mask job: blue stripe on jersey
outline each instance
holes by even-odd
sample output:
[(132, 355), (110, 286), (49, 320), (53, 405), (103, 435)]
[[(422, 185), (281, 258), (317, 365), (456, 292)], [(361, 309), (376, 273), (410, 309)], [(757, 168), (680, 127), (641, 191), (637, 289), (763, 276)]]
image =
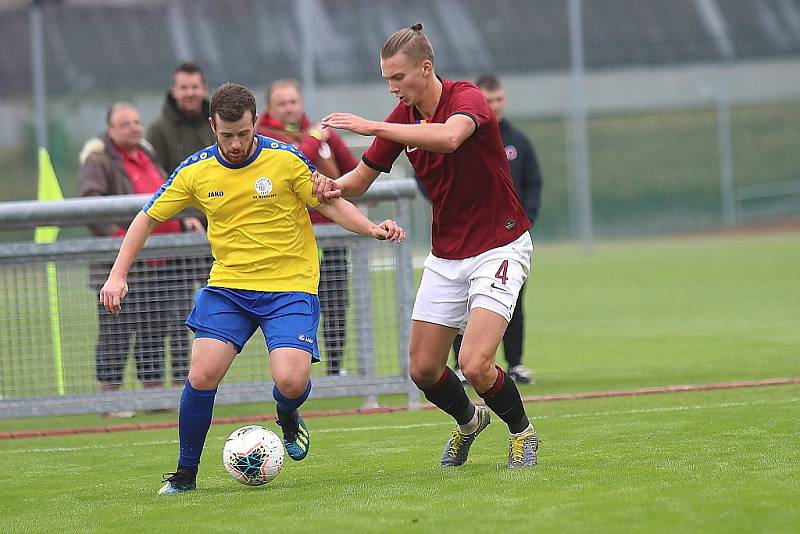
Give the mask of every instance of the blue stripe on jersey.
[(212, 145), (213, 153), (219, 163), (225, 167), (231, 169), (238, 169), (246, 167), (257, 159), (263, 147), (263, 144), (259, 138), (254, 153), (241, 164), (234, 164), (227, 161), (220, 152), (218, 144)]
[(284, 143), (272, 138), (260, 135), (258, 135), (259, 140), (264, 148), (279, 150), (285, 150), (290, 152), (302, 160), (308, 167), (311, 173), (316, 172), (315, 167), (298, 148), (291, 144)]
[(253, 155), (248, 160), (241, 164), (237, 165), (226, 162), (219, 152), (217, 143), (203, 149), (188, 157), (178, 165), (169, 178), (150, 199), (147, 204), (142, 209), (146, 213), (155, 202), (171, 184), (178, 172), (196, 162), (205, 160), (211, 157), (215, 157), (224, 167), (235, 169), (244, 167), (255, 161), (262, 149), (284, 150), (290, 152), (296, 156), (309, 168), (310, 172), (316, 172), (315, 166), (305, 157), (301, 151), (291, 144), (284, 143), (262, 135), (257, 135), (258, 143), (257, 148)]
[(213, 149), (215, 145), (211, 145), (189, 156), (178, 165), (172, 173), (167, 181), (163, 184), (142, 209), (146, 213), (155, 202), (171, 184), (178, 173), (182, 169), (200, 161), (203, 161), (213, 156)]

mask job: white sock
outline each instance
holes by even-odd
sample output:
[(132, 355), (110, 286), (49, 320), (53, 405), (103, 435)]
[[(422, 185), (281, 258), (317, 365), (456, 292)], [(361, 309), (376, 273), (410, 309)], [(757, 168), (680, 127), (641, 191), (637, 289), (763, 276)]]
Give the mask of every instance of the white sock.
[(528, 427), (526, 429), (519, 433), (510, 433), (511, 438), (512, 437), (518, 437), (522, 435), (530, 432), (534, 430), (532, 423), (529, 423)]
[(463, 425), (459, 425), (460, 431), (465, 434), (471, 434), (476, 431), (479, 425), (478, 407), (476, 406), (474, 415), (471, 420), (467, 423)]

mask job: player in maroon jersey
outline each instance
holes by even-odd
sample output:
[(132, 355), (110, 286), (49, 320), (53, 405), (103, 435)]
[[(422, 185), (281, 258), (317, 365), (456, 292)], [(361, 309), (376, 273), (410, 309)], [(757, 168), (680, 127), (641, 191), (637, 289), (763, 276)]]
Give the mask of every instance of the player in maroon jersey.
[(336, 180), (317, 174), (313, 191), (322, 200), (339, 196), (360, 196), (404, 151), (433, 204), (432, 250), (426, 261), (412, 316), (410, 347), (410, 374), (428, 400), (453, 417), (457, 423), (440, 461), (443, 466), (462, 465), (475, 438), (490, 422), (489, 410), (471, 403), (455, 373), (446, 365), (451, 344), (458, 331), (465, 331), (459, 359), (464, 375), (489, 408), (510, 427), (508, 467), (534, 466), (537, 462), (538, 437), (527, 416), (517, 386), (495, 362), (496, 351), (512, 315), (518, 293), (529, 272), (533, 247), (529, 233), (530, 224), (515, 192), (496, 119), (480, 90), (470, 82), (445, 80), (435, 74), (433, 50), (419, 23), (390, 35), (381, 52), (381, 71), (391, 93), (401, 101), (383, 122), (370, 121), (348, 113), (333, 113), (322, 120), (323, 126), (376, 137), (356, 168)]

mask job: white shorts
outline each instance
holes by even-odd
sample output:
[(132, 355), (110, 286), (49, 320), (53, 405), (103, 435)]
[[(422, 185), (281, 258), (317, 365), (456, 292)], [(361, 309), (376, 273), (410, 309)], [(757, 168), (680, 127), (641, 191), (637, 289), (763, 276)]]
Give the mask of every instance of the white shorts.
[(441, 325), (462, 330), (466, 326), (470, 311), (475, 308), (483, 308), (495, 312), (510, 322), (521, 287), (529, 275), (533, 245), (529, 233), (525, 232), (522, 236), (508, 244), (485, 252), (477, 256), (458, 260), (441, 259), (429, 253), (424, 264), (424, 270), (412, 314), (412, 319)]

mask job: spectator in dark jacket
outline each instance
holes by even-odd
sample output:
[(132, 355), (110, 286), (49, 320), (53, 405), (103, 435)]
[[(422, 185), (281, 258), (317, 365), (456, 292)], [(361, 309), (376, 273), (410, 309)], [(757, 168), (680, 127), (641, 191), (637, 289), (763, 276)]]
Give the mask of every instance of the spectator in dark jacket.
[(146, 138), (154, 149), (157, 161), (170, 174), (187, 157), (215, 142), (209, 122), (208, 88), (202, 72), (198, 66), (192, 63), (183, 63), (174, 70), (172, 85), (166, 96), (160, 117), (148, 128)]
[[(208, 88), (203, 72), (197, 64), (186, 62), (175, 67), (171, 86), (166, 96), (160, 117), (147, 129), (146, 138), (154, 149), (156, 158), (169, 176), (182, 161), (196, 152), (213, 144), (215, 140), (209, 122), (209, 111)], [(200, 285), (205, 285), (214, 259), (209, 257), (187, 257), (175, 259), (182, 269), (181, 280), (188, 280)], [(194, 304), (193, 291), (189, 298), (182, 303), (182, 315), (186, 317)], [(172, 356), (173, 368), (188, 369), (183, 360), (177, 360)], [(207, 221), (201, 216), (201, 221), (205, 227)], [(182, 386), (182, 377), (176, 376)]]
[[(488, 103), (498, 120), (500, 131), (516, 192), (530, 221), (534, 225), (539, 211), (542, 187), (542, 177), (536, 153), (531, 143), (523, 133), (512, 126), (504, 116), (506, 101), (505, 90), (495, 75), (482, 75), (475, 83), (481, 89)], [(523, 308), (525, 285), (524, 283), (517, 298), (516, 308), (503, 338), (505, 356), (508, 366), (508, 375), (518, 383), (529, 384), (535, 381), (528, 367), (522, 364), (522, 358), (524, 339), (524, 312)], [(459, 334), (455, 339), (453, 347), (457, 359), (462, 338)]]
[[(130, 297), (124, 313), (115, 319), (99, 307), (99, 332), (96, 350), (96, 373), (102, 391), (113, 391), (120, 388), (132, 336), (136, 332), (135, 354), (138, 377), (147, 388), (161, 386), (163, 382), (165, 338), (169, 335), (173, 364), (173, 377), (177, 383), (185, 377), (188, 367), (188, 331), (182, 322), (185, 318), (176, 307), (178, 302), (187, 298), (186, 291), (173, 260), (150, 260), (137, 263), (131, 271)], [(113, 105), (108, 112), (106, 132), (100, 137), (87, 141), (80, 154), (79, 191), (82, 197), (153, 193), (166, 181), (166, 175), (142, 136), (143, 131), (139, 112), (132, 104), (121, 102)], [(94, 236), (124, 237), (129, 221), (104, 221), (88, 225)], [(155, 232), (170, 233), (186, 230), (203, 231), (199, 219), (190, 217), (180, 220), (171, 220), (161, 224)], [(90, 265), (90, 283), (98, 292), (110, 267), (109, 263)], [(132, 412), (118, 412), (107, 415), (132, 416)]]
[[(260, 116), (257, 126), (258, 133), (296, 146), (314, 165), (322, 173), (331, 178), (340, 176), (356, 167), (357, 162), (340, 136), (331, 129), (323, 129), (317, 124), (313, 124), (305, 114), (300, 83), (294, 80), (277, 80), (268, 87), (266, 97), (267, 111)], [(328, 375), (343, 374), (343, 361), (347, 326), (346, 322), (349, 299), (348, 290), (348, 270), (349, 260), (347, 247), (333, 244), (320, 244), (321, 257), (319, 295)], [(310, 216), (313, 224), (329, 224), (333, 222), (312, 209)]]

